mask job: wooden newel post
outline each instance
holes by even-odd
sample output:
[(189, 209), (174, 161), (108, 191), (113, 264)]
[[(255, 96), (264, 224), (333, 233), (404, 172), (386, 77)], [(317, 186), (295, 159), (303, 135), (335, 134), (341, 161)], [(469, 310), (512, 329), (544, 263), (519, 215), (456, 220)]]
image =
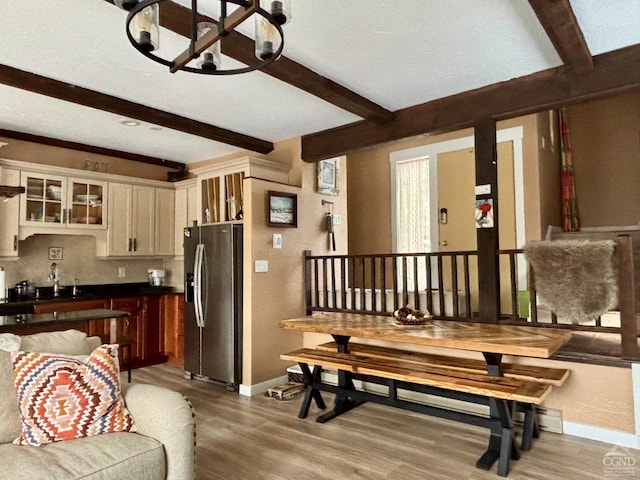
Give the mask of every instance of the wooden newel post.
[(310, 255), (311, 257), (311, 250), (304, 250), (304, 273), (305, 295), (305, 305), (306, 315), (309, 316), (312, 314), (312, 285), (311, 281), (312, 269)]
[(635, 287), (633, 250), (632, 239), (630, 235), (620, 235), (616, 237), (616, 252), (618, 267), (618, 301), (620, 314), (622, 358), (633, 360), (639, 358), (637, 341), (638, 333), (636, 319)]

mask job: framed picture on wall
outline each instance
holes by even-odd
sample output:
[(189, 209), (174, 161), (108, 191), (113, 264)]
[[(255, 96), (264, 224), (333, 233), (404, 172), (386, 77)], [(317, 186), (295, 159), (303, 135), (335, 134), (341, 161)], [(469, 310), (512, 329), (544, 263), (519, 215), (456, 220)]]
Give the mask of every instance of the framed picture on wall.
[(339, 165), (340, 158), (336, 158), (334, 159), (322, 160), (317, 163), (317, 191), (320, 193), (330, 195), (338, 195), (339, 193), (338, 179)]
[(268, 191), (267, 194), (268, 199), (267, 203), (268, 207), (268, 225), (272, 227), (297, 227), (297, 194), (272, 191)]

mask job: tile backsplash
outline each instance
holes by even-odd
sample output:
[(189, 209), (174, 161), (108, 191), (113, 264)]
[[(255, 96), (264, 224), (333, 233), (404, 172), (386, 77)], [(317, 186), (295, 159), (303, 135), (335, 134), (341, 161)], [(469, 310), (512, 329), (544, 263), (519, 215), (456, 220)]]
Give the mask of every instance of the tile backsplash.
[[(96, 258), (96, 239), (92, 236), (52, 235), (34, 235), (19, 243), (19, 250), (20, 256), (18, 260), (0, 260), (0, 265), (5, 269), (7, 287), (12, 287), (16, 283), (23, 280), (27, 280), (37, 286), (51, 286), (48, 280), (49, 268), (52, 262), (56, 262), (60, 271), (60, 285), (64, 286), (73, 284), (73, 280), (77, 278), (80, 284), (99, 284), (144, 282), (148, 280), (147, 273), (147, 268), (165, 268), (163, 259), (100, 260)], [(49, 247), (61, 247), (63, 259), (59, 260), (49, 260)], [(126, 277), (119, 277), (119, 270), (123, 266), (126, 272)]]

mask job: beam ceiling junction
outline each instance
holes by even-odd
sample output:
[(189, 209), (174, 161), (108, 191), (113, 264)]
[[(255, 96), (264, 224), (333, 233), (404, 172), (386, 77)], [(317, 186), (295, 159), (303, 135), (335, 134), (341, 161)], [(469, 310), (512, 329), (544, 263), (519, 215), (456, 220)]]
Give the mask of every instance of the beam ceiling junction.
[(529, 3), (565, 65), (569, 67), (575, 68), (576, 72), (583, 73), (593, 69), (593, 58), (588, 48), (586, 41), (570, 4), (569, 0), (529, 0)]
[[(282, 55), (277, 61), (260, 70), (262, 72), (365, 119), (380, 124), (393, 120), (393, 113), (337, 83)], [(161, 26), (187, 38), (191, 37), (191, 10), (174, 2), (168, 1), (161, 4), (159, 21)], [(255, 63), (255, 47), (254, 40), (232, 29), (221, 44), (223, 54), (245, 64)], [(199, 21), (209, 22), (217, 24), (216, 20), (204, 15), (198, 15)], [(109, 3), (113, 4), (113, 0), (103, 0)]]
[(5, 65), (0, 65), (0, 83), (13, 87), (74, 103), (151, 123), (241, 148), (265, 154), (273, 150), (273, 143), (208, 124), (157, 109), (132, 102), (116, 97), (21, 70)]
[(477, 119), (489, 118), (501, 120), (586, 101), (640, 88), (640, 43), (593, 57), (594, 69), (580, 75), (572, 67), (563, 66), (546, 70), (522, 77), (403, 109), (395, 112), (395, 120), (384, 126), (363, 121), (308, 135), (302, 136), (302, 159), (308, 162), (316, 162), (323, 159), (331, 158), (419, 135), (440, 133), (472, 127)]

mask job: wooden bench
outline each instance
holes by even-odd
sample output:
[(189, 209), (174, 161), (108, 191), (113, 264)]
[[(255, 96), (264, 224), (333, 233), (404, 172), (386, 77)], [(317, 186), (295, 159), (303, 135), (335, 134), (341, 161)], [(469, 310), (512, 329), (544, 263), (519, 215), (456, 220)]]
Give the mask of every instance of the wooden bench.
[(541, 404), (551, 390), (551, 385), (530, 381), (506, 377), (494, 377), (479, 373), (474, 373), (433, 365), (429, 365), (392, 358), (371, 357), (360, 355), (351, 349), (350, 353), (341, 353), (334, 351), (303, 348), (280, 356), (284, 360), (293, 361), (303, 364), (320, 366), (325, 368), (437, 388), (486, 397), (537, 405)]
[[(437, 366), (442, 368), (480, 374), (486, 374), (487, 368), (485, 361), (451, 356), (438, 355), (429, 353), (409, 351), (400, 349), (359, 343), (351, 341), (349, 345), (349, 352), (363, 357), (395, 359), (417, 364)], [(506, 363), (502, 362), (501, 366), (505, 377), (537, 382), (558, 386), (562, 386), (569, 376), (569, 370), (565, 369)], [(337, 352), (337, 346), (334, 341), (315, 346), (316, 350), (330, 351)]]
[[(465, 372), (483, 375), (487, 373), (487, 366), (483, 360), (479, 360), (421, 352), (409, 351), (401, 349), (359, 343), (351, 341), (349, 345), (349, 352), (363, 357), (399, 360), (407, 362), (427, 366), (435, 366), (440, 368), (444, 371), (448, 370)], [(558, 386), (563, 385), (569, 376), (569, 370), (565, 369), (506, 363), (502, 362), (501, 367), (505, 377)], [(533, 403), (518, 402), (516, 409), (524, 413), (521, 449), (527, 451), (531, 448), (532, 439), (539, 437), (539, 430), (536, 411)], [(315, 346), (316, 350), (337, 352), (337, 345), (334, 341)]]
[[(509, 470), (509, 460), (520, 458), (513, 434), (512, 406), (519, 402), (530, 405), (539, 405), (551, 391), (552, 385), (507, 377), (498, 377), (395, 359), (363, 356), (353, 352), (345, 353), (334, 351), (304, 348), (279, 356), (284, 360), (297, 362), (301, 367), (305, 380), (306, 390), (299, 414), (299, 418), (306, 418), (313, 399), (320, 409), (326, 408), (319, 391), (327, 391), (337, 394), (333, 412), (318, 417), (317, 421), (324, 422), (343, 413), (366, 401), (370, 401), (396, 407), (489, 428), (495, 440), (489, 443), (498, 446), (489, 448), (476, 464), (479, 468), (489, 469), (495, 458), (499, 459), (498, 474), (505, 477)], [(472, 397), (488, 399), (493, 413), (490, 417), (457, 411), (400, 399), (396, 396), (398, 388), (439, 395), (438, 391), (458, 393), (460, 400)], [(388, 386), (388, 396), (355, 389), (353, 378), (382, 383)], [(338, 371), (340, 385), (336, 386), (322, 382), (320, 374), (322, 369), (334, 369)]]

